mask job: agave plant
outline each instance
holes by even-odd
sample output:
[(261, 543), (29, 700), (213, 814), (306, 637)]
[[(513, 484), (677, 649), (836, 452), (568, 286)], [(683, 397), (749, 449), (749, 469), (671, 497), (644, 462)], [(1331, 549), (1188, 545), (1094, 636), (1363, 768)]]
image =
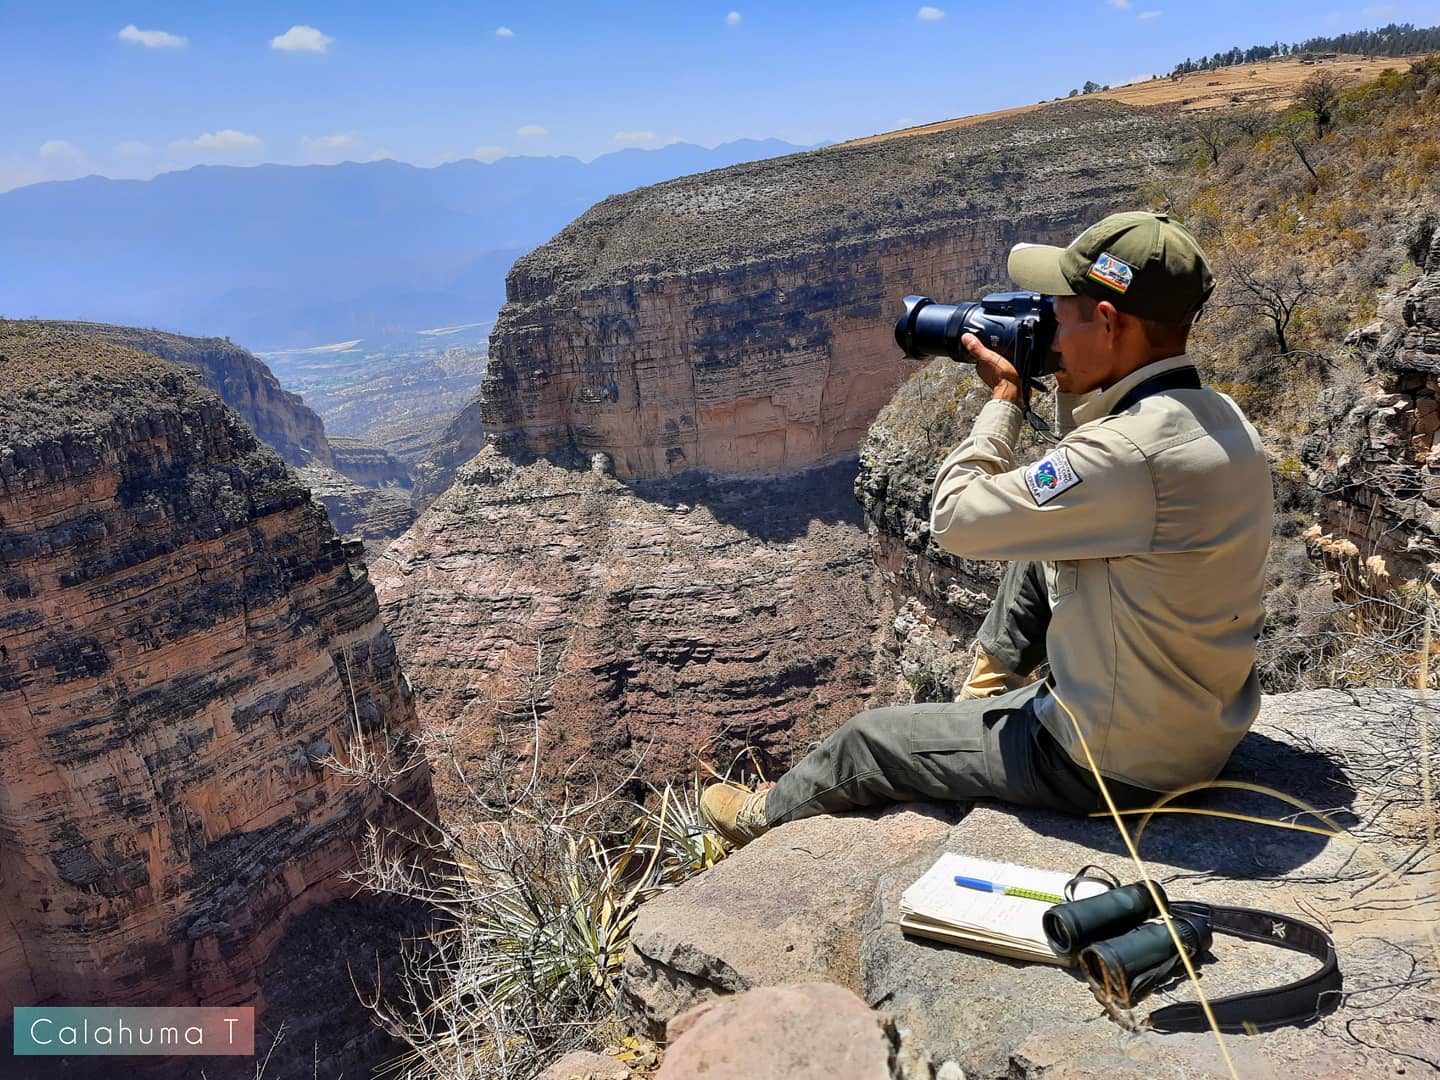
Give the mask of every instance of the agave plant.
[(702, 824), (698, 808), (701, 780), (697, 777), (687, 786), (655, 789), (652, 805), (641, 808), (622, 837), (611, 842), (566, 824), (567, 815), (530, 814), (528, 823), (489, 826), (469, 853), (453, 856), (423, 890), (409, 886), (408, 895), (424, 895), (443, 919), (427, 938), (425, 962), (409, 965), (408, 1010), (378, 1009), (386, 1026), (410, 1045), (412, 1051), (393, 1066), (402, 1076), (416, 1078), (523, 1073), (569, 1045), (579, 1045), (613, 1010), (618, 998), (620, 970), (631, 930), (643, 902), (718, 862), (726, 853), (721, 841)]

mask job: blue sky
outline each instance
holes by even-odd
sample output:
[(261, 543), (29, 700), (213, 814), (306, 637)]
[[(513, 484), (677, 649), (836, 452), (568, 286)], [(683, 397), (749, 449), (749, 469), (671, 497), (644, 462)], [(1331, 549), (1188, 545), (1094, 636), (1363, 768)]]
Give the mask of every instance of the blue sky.
[(201, 163), (317, 163), (390, 157), (420, 165), (506, 154), (571, 154), (585, 159), (628, 146), (656, 147), (678, 139), (708, 146), (742, 137), (776, 137), (804, 145), (1053, 98), (1085, 82), (1116, 83), (1168, 70), (1186, 56), (1402, 21), (1440, 24), (1440, 0), (1347, 6), (1312, 0), (1186, 0), (1075, 0), (1069, 3), (801, 3), (687, 0), (666, 3), (368, 3), (363, 0), (254, 0), (239, 4), (0, 0), (5, 59), (0, 76), (0, 188), (88, 174), (140, 178)]

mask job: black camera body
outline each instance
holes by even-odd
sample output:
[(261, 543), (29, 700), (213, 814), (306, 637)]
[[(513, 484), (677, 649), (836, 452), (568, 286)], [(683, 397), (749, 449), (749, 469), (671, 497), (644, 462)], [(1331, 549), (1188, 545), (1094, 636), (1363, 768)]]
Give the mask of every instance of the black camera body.
[(917, 360), (943, 354), (959, 362), (971, 362), (960, 338), (972, 332), (986, 347), (1009, 358), (1023, 378), (1030, 379), (1056, 372), (1060, 358), (1052, 349), (1056, 328), (1052, 297), (1029, 292), (1006, 292), (987, 295), (980, 300), (953, 305), (939, 304), (927, 297), (912, 295), (904, 297), (905, 311), (895, 325), (895, 340), (907, 357)]

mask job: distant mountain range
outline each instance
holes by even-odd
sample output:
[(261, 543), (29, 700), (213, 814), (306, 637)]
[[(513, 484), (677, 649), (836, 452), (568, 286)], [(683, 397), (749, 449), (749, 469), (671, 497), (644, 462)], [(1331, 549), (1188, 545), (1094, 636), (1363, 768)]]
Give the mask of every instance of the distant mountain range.
[(138, 182), (97, 177), (37, 184), (0, 194), (0, 315), (111, 322), (207, 336), (226, 336), (252, 350), (289, 348), (492, 319), (504, 299), (503, 277), (516, 256), (542, 242), (603, 197), (670, 178), (808, 149), (773, 139), (735, 141), (710, 149), (680, 142), (659, 150), (624, 150), (584, 163), (573, 157), (508, 157), (488, 164), (468, 159), (426, 169), (391, 161), (320, 166), (202, 166)]

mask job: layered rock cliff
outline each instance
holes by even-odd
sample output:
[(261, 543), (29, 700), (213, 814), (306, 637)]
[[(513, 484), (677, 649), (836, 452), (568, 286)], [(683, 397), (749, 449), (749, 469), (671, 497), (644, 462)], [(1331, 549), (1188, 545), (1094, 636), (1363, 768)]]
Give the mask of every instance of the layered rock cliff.
[[(876, 636), (885, 623), (885, 595), (873, 587), (867, 539), (852, 494), (854, 459), (782, 478), (691, 477), (627, 487), (603, 470), (570, 470), (542, 461), (523, 466), (488, 448), (462, 469), (454, 485), (371, 566), (387, 624), (397, 638), (427, 732), (482, 784), (525, 783), (537, 747), (545, 773), (584, 786), (591, 777), (621, 780), (633, 765), (648, 782), (686, 778), (702, 759), (724, 769), (745, 746), (753, 747), (770, 768), (783, 765), (876, 694)], [(449, 761), (438, 765), (437, 782), (455, 783)]]
[(396, 487), (408, 489), (411, 485), (411, 479), (404, 465), (384, 448), (373, 445), (360, 438), (349, 436), (333, 436), (329, 441), (336, 469), (356, 482), (369, 487)]
[(199, 371), (204, 384), (242, 417), (261, 441), (277, 450), (288, 463), (299, 466), (315, 463), (333, 467), (337, 466), (320, 417), (303, 402), (299, 395), (285, 391), (276, 377), (264, 363), (244, 349), (223, 338), (196, 338), (149, 329), (85, 322), (58, 322), (49, 324), (58, 328), (123, 345), (178, 363), (192, 365)]
[(751, 473), (793, 470), (855, 451), (874, 416), (913, 367), (902, 362), (890, 334), (905, 293), (959, 300), (1005, 284), (1005, 253), (1016, 240), (1067, 241), (1096, 215), (1137, 202), (1136, 191), (1172, 156), (1171, 131), (1162, 114), (1106, 103), (1068, 103), (989, 123), (878, 144), (833, 148), (686, 177), (605, 200), (514, 265), (507, 280), (507, 302), (494, 329), (481, 397), (456, 419), (418, 475), (418, 498), (431, 499), (485, 442), (515, 456), (610, 453), (620, 479), (674, 475), (692, 468)]
[[(367, 822), (413, 830), (418, 823), (374, 786), (351, 785), (323, 762), (368, 752), (393, 767), (413, 749), (416, 714), (363, 566), (347, 561), (340, 539), (277, 454), (259, 443), (240, 417), (185, 370), (129, 347), (54, 326), (0, 322), (0, 769), (0, 1004), (64, 1001), (82, 1004), (236, 1003), (256, 999), (259, 972), (292, 914), (354, 890), (342, 877)], [(432, 807), (427, 769), (399, 774), (390, 793), (425, 812)]]

